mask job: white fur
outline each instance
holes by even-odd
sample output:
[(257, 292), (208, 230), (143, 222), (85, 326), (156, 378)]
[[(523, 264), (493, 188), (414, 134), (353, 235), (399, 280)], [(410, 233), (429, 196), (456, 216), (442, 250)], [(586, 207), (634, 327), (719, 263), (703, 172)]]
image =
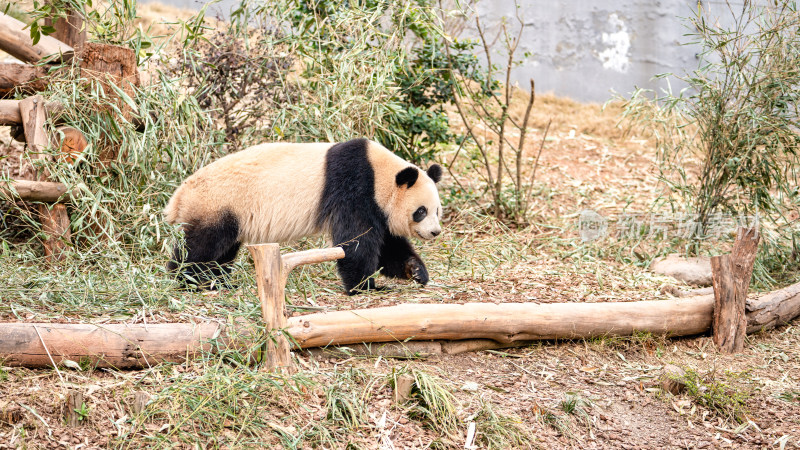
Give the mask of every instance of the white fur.
[[(218, 220), (222, 211), (229, 210), (239, 219), (240, 239), (243, 243), (287, 242), (303, 237), (330, 231), (316, 226), (318, 210), (325, 180), (325, 156), (332, 143), (271, 143), (258, 145), (224, 157), (204, 167), (185, 180), (170, 200), (165, 210), (166, 220), (173, 224), (196, 223), (211, 223)], [(394, 235), (430, 239), (440, 232), (441, 205), (435, 184), (421, 169), (418, 181), (410, 188), (398, 188), (395, 179), (397, 172), (411, 165), (377, 143), (370, 142), (366, 153), (375, 172), (375, 200), (379, 207), (387, 214), (390, 232)], [(419, 223), (412, 222), (413, 212), (423, 204), (428, 210), (428, 216)]]

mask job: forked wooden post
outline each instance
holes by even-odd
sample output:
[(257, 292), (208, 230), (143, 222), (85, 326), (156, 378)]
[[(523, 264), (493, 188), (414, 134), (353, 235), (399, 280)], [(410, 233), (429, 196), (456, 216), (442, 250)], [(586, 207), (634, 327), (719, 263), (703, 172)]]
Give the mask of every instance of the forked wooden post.
[(297, 266), (341, 259), (345, 256), (344, 251), (341, 247), (336, 247), (324, 249), (317, 249), (291, 253), (281, 256), (279, 244), (259, 244), (247, 246), (254, 261), (257, 280), (258, 294), (261, 305), (264, 324), (269, 332), (263, 355), (264, 368), (268, 370), (281, 369), (292, 371), (289, 342), (283, 334), (287, 328), (287, 319), (285, 313), (284, 291), (289, 272)]
[[(70, 238), (70, 220), (65, 204), (58, 203), (51, 206), (42, 204), (37, 206), (39, 216), (46, 238), (44, 242), (45, 257), (48, 262), (58, 261), (62, 258)], [(35, 159), (44, 157), (43, 152), (48, 145), (49, 140), (45, 132), (44, 125), (46, 119), (45, 102), (41, 96), (35, 95), (20, 101), (19, 108), (25, 135), (26, 142)], [(39, 174), (39, 181), (46, 177), (42, 174)]]
[(740, 229), (730, 255), (722, 255), (711, 258), (713, 287), (715, 300), (712, 327), (713, 340), (718, 349), (724, 353), (735, 353), (743, 350), (747, 325), (746, 308), (747, 293), (750, 282), (760, 236), (754, 227), (747, 229)]

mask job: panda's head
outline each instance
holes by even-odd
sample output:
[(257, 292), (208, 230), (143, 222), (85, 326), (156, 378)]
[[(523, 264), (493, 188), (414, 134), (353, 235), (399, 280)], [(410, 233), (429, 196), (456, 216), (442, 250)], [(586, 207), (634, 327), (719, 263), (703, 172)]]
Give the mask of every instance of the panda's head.
[(391, 210), (388, 215), (390, 230), (393, 234), (419, 238), (427, 240), (432, 239), (441, 233), (440, 221), (442, 214), (442, 208), (436, 185), (441, 180), (442, 170), (439, 165), (433, 164), (425, 173), (414, 166), (406, 167), (397, 173), (395, 179), (397, 190)]

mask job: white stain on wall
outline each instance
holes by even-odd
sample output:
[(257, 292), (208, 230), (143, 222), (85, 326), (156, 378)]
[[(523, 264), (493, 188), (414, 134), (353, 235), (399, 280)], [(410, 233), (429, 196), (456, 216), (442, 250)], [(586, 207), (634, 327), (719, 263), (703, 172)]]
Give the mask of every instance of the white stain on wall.
[(598, 54), (598, 58), (602, 63), (604, 68), (614, 70), (621, 73), (626, 73), (630, 66), (630, 62), (628, 54), (630, 47), (630, 37), (625, 24), (615, 12), (609, 15), (608, 23), (611, 29), (616, 31), (609, 33), (602, 33), (601, 37), (603, 44), (608, 46)]

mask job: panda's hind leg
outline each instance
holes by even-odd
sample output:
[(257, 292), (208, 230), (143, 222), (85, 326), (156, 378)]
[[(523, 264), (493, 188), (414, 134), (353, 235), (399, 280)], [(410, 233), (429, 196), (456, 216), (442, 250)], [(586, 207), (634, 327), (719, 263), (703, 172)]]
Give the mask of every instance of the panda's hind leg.
[(185, 224), (184, 231), (185, 239), (183, 245), (177, 245), (174, 250), (172, 259), (168, 264), (167, 269), (174, 272), (183, 286), (187, 288), (194, 287), (204, 289), (214, 289), (227, 284), (227, 277), (230, 271), (230, 266), (240, 248), (238, 219), (230, 212), (225, 212), (215, 220), (198, 222)]
[(402, 279), (412, 279), (418, 283), (424, 285), (428, 283), (429, 277), (427, 269), (421, 258), (415, 251), (409, 240), (403, 237), (395, 236), (387, 233), (380, 250), (379, 263), (382, 274), (388, 277)]

